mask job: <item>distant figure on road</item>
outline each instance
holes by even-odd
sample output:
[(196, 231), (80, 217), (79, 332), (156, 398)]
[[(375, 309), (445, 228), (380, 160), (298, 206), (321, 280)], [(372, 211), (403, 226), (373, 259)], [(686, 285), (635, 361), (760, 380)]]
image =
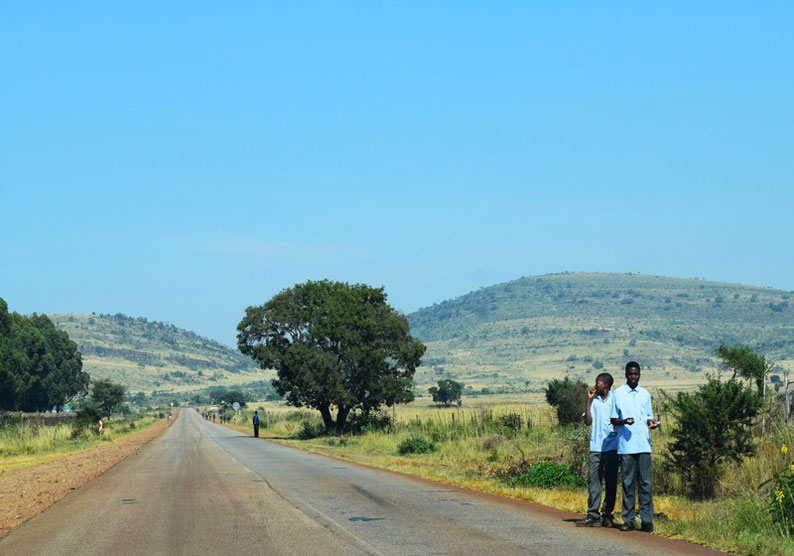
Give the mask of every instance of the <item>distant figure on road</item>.
[(658, 427), (659, 422), (653, 418), (650, 393), (638, 385), (641, 373), (639, 364), (631, 360), (625, 367), (626, 384), (615, 390), (611, 416), (612, 424), (618, 428), (618, 453), (621, 459), (623, 496), (622, 505), (622, 517), (624, 522), (619, 529), (623, 531), (634, 530), (635, 506), (635, 485), (638, 490), (639, 506), (641, 521), (641, 531), (653, 532), (653, 515), (651, 464), (651, 446), (649, 430)]
[[(618, 440), (617, 431), (611, 421), (611, 416), (614, 397), (610, 392), (614, 379), (610, 373), (601, 373), (596, 378), (595, 387), (588, 389), (586, 409), (584, 416), (586, 425), (591, 427), (588, 469), (589, 490), (587, 516), (575, 524), (581, 527), (613, 527), (613, 512), (615, 504), (617, 481), (617, 456)], [(602, 490), (602, 480), (605, 484), (603, 503), (601, 498)]]
[(258, 411), (255, 411), (253, 418), (254, 436), (258, 438), (259, 436), (259, 429), (260, 419), (258, 413)]

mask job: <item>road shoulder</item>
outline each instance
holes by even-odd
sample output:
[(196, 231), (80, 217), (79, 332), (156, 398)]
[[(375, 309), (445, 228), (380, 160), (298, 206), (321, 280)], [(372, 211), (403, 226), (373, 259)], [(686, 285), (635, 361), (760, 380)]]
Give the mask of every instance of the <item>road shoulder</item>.
[(89, 481), (105, 472), (124, 459), (138, 452), (145, 444), (161, 435), (176, 419), (160, 421), (147, 428), (117, 441), (60, 457), (33, 466), (7, 470), (0, 473), (0, 539), (17, 526), (40, 513), (57, 501)]

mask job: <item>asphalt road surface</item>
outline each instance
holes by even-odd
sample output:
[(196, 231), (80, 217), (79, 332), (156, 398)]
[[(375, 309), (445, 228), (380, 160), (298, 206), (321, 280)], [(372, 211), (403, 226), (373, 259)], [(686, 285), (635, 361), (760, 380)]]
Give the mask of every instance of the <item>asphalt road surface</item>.
[(0, 555), (86, 555), (167, 554), (171, 555), (236, 554), (300, 555), (305, 554), (654, 554), (712, 553), (702, 547), (638, 532), (575, 527), (569, 514), (386, 472), (307, 453), (239, 433), (201, 419), (195, 411), (184, 409), (169, 430), (136, 454), (69, 495), (0, 540)]

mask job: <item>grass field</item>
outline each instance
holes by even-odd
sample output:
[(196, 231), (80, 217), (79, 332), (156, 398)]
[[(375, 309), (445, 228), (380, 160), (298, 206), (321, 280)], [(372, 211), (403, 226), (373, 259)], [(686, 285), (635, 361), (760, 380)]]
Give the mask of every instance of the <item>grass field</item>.
[[(301, 439), (307, 428), (312, 429), (319, 424), (319, 414), (305, 409), (298, 410), (277, 402), (256, 403), (241, 413), (241, 424), (249, 428), (254, 408), (260, 410), (263, 434), (276, 437), (278, 441), (312, 451), (383, 468), (396, 470), (452, 484), (531, 501), (585, 515), (587, 487), (571, 486), (548, 488), (515, 486), (505, 479), (505, 471), (523, 461), (534, 463), (546, 461), (581, 467), (587, 452), (588, 428), (556, 427), (553, 412), (533, 395), (503, 397), (489, 396), (465, 400), (462, 407), (441, 408), (431, 405), (425, 400), (398, 407), (388, 412), (396, 424), (387, 431), (371, 431), (361, 434)], [(656, 519), (657, 534), (683, 539), (729, 551), (747, 554), (794, 554), (794, 540), (776, 527), (767, 511), (768, 487), (759, 490), (759, 485), (777, 469), (792, 464), (791, 457), (779, 450), (783, 443), (794, 445), (794, 429), (776, 425), (759, 440), (757, 454), (740, 463), (727, 466), (715, 500), (693, 501), (680, 495), (680, 481), (662, 466), (662, 455), (669, 438), (665, 427), (653, 433), (654, 451), (654, 511), (664, 513), (670, 520)], [(421, 435), (434, 444), (435, 450), (426, 454), (398, 455), (399, 448), (410, 436)], [(499, 424), (509, 415), (519, 415), (523, 426), (517, 431)], [(616, 513), (619, 517), (621, 495), (619, 490)]]

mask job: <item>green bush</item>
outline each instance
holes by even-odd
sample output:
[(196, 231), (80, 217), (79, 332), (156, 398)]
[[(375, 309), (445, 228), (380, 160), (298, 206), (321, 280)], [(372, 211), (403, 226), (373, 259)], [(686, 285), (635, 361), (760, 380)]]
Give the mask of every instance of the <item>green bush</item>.
[(514, 413), (509, 413), (499, 416), (496, 421), (499, 426), (509, 429), (515, 432), (521, 429), (523, 422), (522, 416), (518, 413), (512, 412)]
[(567, 376), (564, 380), (554, 379), (547, 384), (546, 393), (546, 399), (549, 404), (557, 408), (559, 425), (575, 424), (584, 423), (581, 417), (584, 412), (587, 398), (586, 394), (588, 387), (585, 383), (579, 380), (575, 382), (571, 381)]
[(98, 406), (93, 404), (88, 404), (77, 411), (72, 430), (72, 438), (76, 438), (82, 435), (84, 431), (98, 431), (98, 423), (101, 417), (100, 411)]
[(398, 452), (400, 455), (411, 454), (419, 454), (432, 452), (437, 449), (435, 444), (427, 439), (422, 435), (411, 435), (399, 444), (398, 448)]
[(669, 445), (665, 460), (668, 470), (679, 475), (689, 496), (698, 499), (711, 498), (722, 474), (724, 463), (728, 461), (740, 461), (744, 456), (753, 454), (755, 449), (751, 427), (763, 404), (762, 400), (749, 388), (735, 379), (722, 382), (718, 376), (708, 375), (706, 384), (699, 385), (696, 392), (679, 392), (675, 397), (665, 396), (665, 405), (676, 423), (670, 432), (674, 440)]
[(317, 420), (311, 420), (307, 419), (301, 422), (301, 428), (298, 434), (298, 439), (306, 440), (316, 438), (325, 434), (325, 428), (322, 422)]
[(550, 462), (540, 462), (526, 468), (522, 474), (509, 478), (510, 482), (516, 486), (551, 487), (566, 485), (583, 486), (588, 483), (583, 477), (570, 474), (569, 465)]
[(380, 412), (354, 413), (349, 416), (345, 424), (345, 428), (347, 432), (355, 433), (364, 433), (372, 431), (382, 431), (391, 432), (393, 425), (391, 417), (387, 412)]

